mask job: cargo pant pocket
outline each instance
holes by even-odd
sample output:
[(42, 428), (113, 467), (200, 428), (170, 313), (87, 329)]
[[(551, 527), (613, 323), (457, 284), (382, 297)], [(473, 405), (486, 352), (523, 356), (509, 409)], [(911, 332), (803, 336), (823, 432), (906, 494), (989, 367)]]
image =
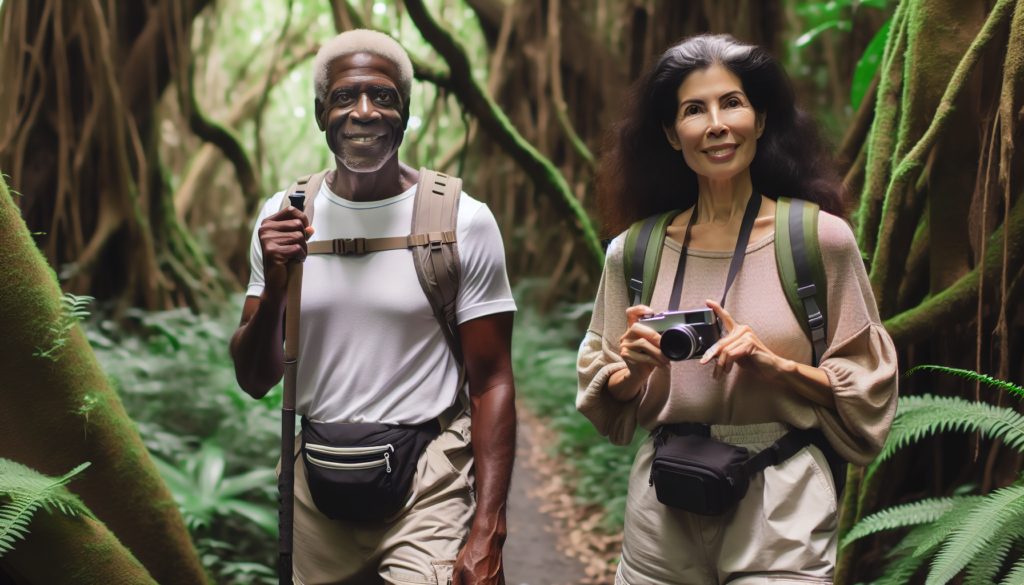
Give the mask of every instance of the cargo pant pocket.
[(431, 565), (434, 571), (435, 583), (438, 585), (451, 585), (453, 578), (453, 571), (456, 560), (431, 560)]

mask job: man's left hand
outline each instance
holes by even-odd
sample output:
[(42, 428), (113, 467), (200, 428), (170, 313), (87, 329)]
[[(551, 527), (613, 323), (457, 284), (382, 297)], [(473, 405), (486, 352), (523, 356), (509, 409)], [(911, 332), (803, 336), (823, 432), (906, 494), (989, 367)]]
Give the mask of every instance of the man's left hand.
[(482, 537), (475, 537), (471, 534), (470, 539), (460, 553), (454, 568), (452, 585), (505, 585), (503, 569), (501, 546), (504, 538), (499, 539), (498, 535), (490, 535)]

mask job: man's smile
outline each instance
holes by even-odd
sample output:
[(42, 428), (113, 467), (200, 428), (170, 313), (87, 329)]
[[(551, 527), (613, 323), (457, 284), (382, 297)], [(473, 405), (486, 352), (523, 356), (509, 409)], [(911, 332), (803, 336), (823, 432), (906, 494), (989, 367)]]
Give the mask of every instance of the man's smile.
[(370, 144), (375, 142), (384, 137), (383, 135), (345, 135), (343, 139), (360, 144)]

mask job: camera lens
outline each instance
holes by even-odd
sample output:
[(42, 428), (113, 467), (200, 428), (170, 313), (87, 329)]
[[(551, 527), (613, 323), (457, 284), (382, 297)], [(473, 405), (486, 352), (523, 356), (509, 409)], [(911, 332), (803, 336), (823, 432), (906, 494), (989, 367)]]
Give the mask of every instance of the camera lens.
[(660, 347), (664, 355), (673, 361), (679, 361), (689, 359), (693, 356), (695, 350), (699, 344), (699, 340), (692, 327), (685, 325), (675, 325), (663, 331), (660, 343)]

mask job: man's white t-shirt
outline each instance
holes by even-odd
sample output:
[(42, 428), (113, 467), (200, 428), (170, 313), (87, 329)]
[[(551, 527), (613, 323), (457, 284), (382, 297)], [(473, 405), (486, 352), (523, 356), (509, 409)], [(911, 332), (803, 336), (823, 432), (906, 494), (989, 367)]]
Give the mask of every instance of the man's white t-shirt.
[[(300, 322), (300, 353), (297, 381), (297, 413), (325, 422), (419, 424), (436, 417), (455, 400), (459, 370), (416, 274), (410, 250), (402, 249), (355, 255), (309, 255), (304, 265)], [(501, 236), (496, 221), (487, 206), (461, 193), (456, 233), (463, 280), (455, 303), (458, 324), (487, 315), (516, 310), (507, 277)], [(409, 236), (416, 186), (393, 198), (370, 202), (352, 202), (333, 194), (324, 182), (315, 200), (312, 241), (362, 237), (369, 238)], [(264, 219), (278, 212), (285, 192), (279, 192), (265, 204), (257, 220), (251, 243), (251, 274), (247, 296), (261, 296), (265, 282), (258, 228)]]

